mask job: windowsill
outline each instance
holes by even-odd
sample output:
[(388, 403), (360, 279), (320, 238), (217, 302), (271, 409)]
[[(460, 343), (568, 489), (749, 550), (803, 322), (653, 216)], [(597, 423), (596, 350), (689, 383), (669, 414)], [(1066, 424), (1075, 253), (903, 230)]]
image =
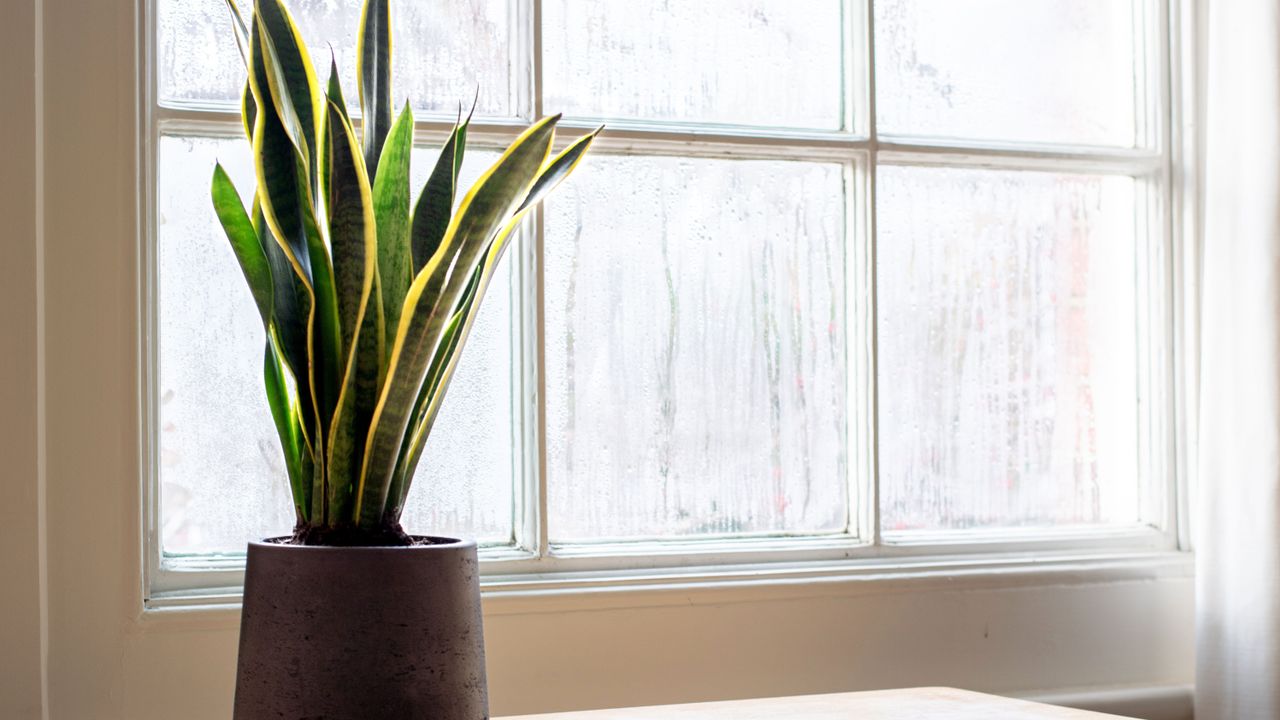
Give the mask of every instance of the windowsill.
[[(850, 559), (648, 569), (563, 571), (540, 573), (488, 574), (480, 580), (485, 612), (494, 615), (593, 610), (627, 607), (740, 603), (807, 597), (1076, 585), (1192, 577), (1195, 563), (1191, 552), (1169, 550), (1076, 552), (1015, 552)], [(241, 594), (239, 586), (155, 593), (147, 600), (141, 617), (149, 622), (180, 618), (237, 621)]]

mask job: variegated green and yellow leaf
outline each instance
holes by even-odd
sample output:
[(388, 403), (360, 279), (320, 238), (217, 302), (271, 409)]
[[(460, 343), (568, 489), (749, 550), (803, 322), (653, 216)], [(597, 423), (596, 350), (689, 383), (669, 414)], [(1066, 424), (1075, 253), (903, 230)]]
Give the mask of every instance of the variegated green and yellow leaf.
[(516, 214), (492, 242), (483, 265), (478, 269), (453, 318), (428, 372), (426, 381), (415, 404), (406, 444), (402, 447), (388, 500), (388, 513), (397, 519), (403, 508), (414, 473), (449, 386), (480, 305), (497, 266), (510, 243), (510, 238), (526, 213), (573, 171), (599, 133), (599, 129), (580, 138), (550, 160), (540, 173)]
[(591, 132), (580, 137), (551, 159), (539, 175), (530, 191), (520, 206), (521, 211), (527, 209), (541, 201), (565, 179), (578, 165), (595, 139), (603, 129), (602, 126)]
[(336, 403), (341, 374), (341, 345), (332, 267), (326, 242), (316, 221), (311, 190), (313, 186), (302, 151), (290, 138), (278, 110), (289, 105), (277, 96), (281, 83), (271, 83), (268, 77), (281, 74), (273, 69), (277, 55), (270, 49), (270, 40), (255, 18), (256, 33), (252, 36), (250, 82), (258, 109), (254, 130), (254, 154), (259, 186), (259, 199), (267, 227), (287, 258), (306, 295), (305, 362), (289, 340), (286, 355), (298, 381), (299, 404), (304, 411), (310, 410), (303, 427), (315, 469), (310, 517), (323, 517), (325, 498), (323, 475), (325, 434)]
[(224, 0), (232, 19), (232, 24), (237, 44), (238, 49), (245, 67), (248, 68), (249, 62), (249, 49), (248, 36), (249, 30), (240, 12), (235, 0)]
[(350, 123), (348, 111), (345, 103), (344, 94), (341, 87), (339, 72), (336, 63), (336, 58), (331, 55), (331, 64), (329, 77), (326, 90), (327, 100), (337, 107), (342, 117)]
[(269, 407), (281, 445), (297, 519), (300, 523), (309, 520), (311, 480), (309, 473), (304, 473), (302, 465), (303, 448), (296, 407), (290, 400), (285, 371), (272, 341), (269, 336), (265, 344), (264, 361), (264, 385)]
[(376, 318), (367, 318), (377, 265), (377, 236), (372, 196), (360, 148), (354, 132), (337, 102), (331, 97), (329, 103), (328, 155), (331, 159), (329, 181), (330, 233), (345, 364), (328, 447), (328, 520), (351, 520), (354, 501), (354, 490), (359, 480), (362, 432), (371, 416), (376, 396), (376, 381), (381, 350), (377, 343)]
[(415, 275), (422, 269), (438, 248), (450, 221), (456, 196), (457, 178), (465, 150), (467, 128), (471, 119), (469, 114), (466, 119), (456, 124), (443, 148), (415, 206), (411, 226), (411, 247), (413, 259), (413, 271)]
[(444, 331), (468, 282), (495, 234), (507, 222), (529, 192), (550, 151), (558, 115), (543, 120), (526, 130), (481, 178), (463, 200), (448, 228), (440, 247), (413, 282), (406, 297), (404, 312), (397, 328), (388, 373), (370, 429), (362, 471), (357, 510), (361, 526), (376, 526), (383, 522), (391, 482), (412, 409)]
[(269, 58), (266, 78), (272, 87), (272, 96), (277, 110), (307, 163), (313, 162), (317, 155), (318, 142), (322, 134), (325, 110), (324, 98), (308, 51), (296, 24), (281, 0), (257, 0), (255, 8), (255, 21), (259, 26)]
[(384, 143), (392, 124), (391, 71), (392, 47), (389, 0), (366, 0), (363, 7), (357, 41), (357, 69), (358, 89), (363, 121), (363, 146), (366, 163), (371, 178), (376, 178)]
[[(303, 281), (310, 287), (312, 278), (306, 235), (302, 223), (303, 207), (309, 194), (305, 164), (301, 151), (290, 138), (274, 98), (275, 89), (267, 79), (272, 61), (265, 45), (265, 34), (259, 31), (252, 35), (249, 82), (257, 109), (253, 135), (253, 153), (264, 215), (270, 228)], [(255, 18), (255, 29), (260, 28)]]
[[(270, 270), (272, 281), (272, 305), (271, 328), (274, 333), (277, 351), (288, 373), (294, 378), (307, 378), (309, 359), (307, 348), (307, 324), (310, 313), (310, 292), (298, 276), (279, 243), (274, 239), (265, 223), (259, 197), (255, 197), (252, 213), (252, 222)], [(301, 417), (314, 418), (308, 383), (298, 389), (299, 403), (305, 412)], [(303, 434), (305, 447), (310, 448), (309, 435)]]
[(419, 435), (422, 417), (428, 407), (430, 398), (434, 397), (451, 363), (455, 363), (468, 328), (468, 321), (485, 268), (481, 266), (476, 269), (459, 303), (459, 308), (446, 326), (435, 354), (428, 368), (424, 382), (415, 401), (406, 433), (406, 442), (402, 442), (396, 466), (389, 488), (385, 517), (398, 518), (403, 510), (405, 499), (425, 441), (425, 434)]
[(253, 130), (256, 120), (256, 115), (257, 109), (250, 84), (246, 81), (241, 94), (241, 115), (246, 138), (251, 144), (253, 139)]

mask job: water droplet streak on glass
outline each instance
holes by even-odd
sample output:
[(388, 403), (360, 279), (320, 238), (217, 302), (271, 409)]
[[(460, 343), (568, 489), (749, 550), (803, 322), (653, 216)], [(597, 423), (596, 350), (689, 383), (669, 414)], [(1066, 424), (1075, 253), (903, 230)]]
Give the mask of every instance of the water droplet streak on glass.
[(549, 202), (546, 225), (547, 447), (550, 533), (556, 542), (649, 537), (840, 531), (847, 526), (846, 394), (844, 314), (843, 171), (839, 164), (774, 161), (622, 157), (596, 153)]
[[(479, 88), (478, 115), (508, 117), (516, 115), (511, 48), (513, 44), (512, 4), (506, 0), (397, 0), (393, 5), (393, 103), (398, 109), (408, 98), (416, 110), (454, 115), (459, 103), (467, 106)], [(224, 0), (159, 0), (157, 24), (158, 86), (161, 102), (188, 101), (223, 103), (238, 107), (245, 74)], [(360, 102), (355, 78), (356, 45), (361, 3), (344, 0), (294, 0), (288, 5), (309, 47), (321, 83), (327, 82), (331, 57), (337, 61), (347, 102), (355, 108)], [(249, 3), (240, 2), (243, 11)]]
[(886, 530), (1135, 523), (1138, 518), (1137, 361), (1134, 218), (1136, 189), (1132, 178), (1047, 173), (881, 166), (878, 173), (879, 458), (883, 523)]

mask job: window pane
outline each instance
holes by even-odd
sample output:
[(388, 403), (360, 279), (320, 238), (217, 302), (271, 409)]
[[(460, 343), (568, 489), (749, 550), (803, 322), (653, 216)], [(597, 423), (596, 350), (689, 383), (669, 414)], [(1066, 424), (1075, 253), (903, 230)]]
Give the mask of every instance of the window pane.
[[(246, 142), (236, 139), (163, 137), (159, 155), (159, 447), (163, 548), (168, 553), (240, 552), (247, 540), (291, 530), (292, 507), (278, 442), (263, 396), (261, 370), (263, 332), (247, 288), (210, 206), (208, 184), (215, 158), (225, 165), (243, 194), (251, 191), (254, 180)], [(410, 532), (467, 535), (486, 541), (507, 542), (512, 535), (513, 441), (511, 328), (510, 275), (505, 271), (491, 287), (418, 471), (404, 522)], [(473, 178), (495, 154), (471, 153), (467, 173)]]
[(547, 0), (543, 5), (545, 107), (578, 116), (827, 129), (839, 129), (842, 121), (842, 12), (838, 0), (795, 2), (787, 0), (718, 0), (714, 2), (607, 2), (603, 0)]
[(878, 130), (887, 134), (971, 139), (1132, 146), (1135, 140), (1135, 34), (1132, 0), (875, 0), (875, 19)]
[(1138, 519), (1138, 411), (1135, 284), (1135, 182), (1132, 178), (1028, 172), (881, 166), (878, 173), (877, 268), (880, 490), (884, 530), (1135, 523)]
[[(393, 3), (393, 101), (398, 107), (408, 98), (416, 109), (454, 114), (460, 103), (468, 105), (479, 87), (479, 115), (516, 116), (513, 63), (515, 43), (509, 0), (399, 0)], [(194, 101), (238, 104), (245, 76), (225, 0), (158, 0), (157, 69), (160, 101)], [(288, 5), (310, 48), (322, 83), (328, 76), (331, 43), (338, 64), (346, 100), (355, 107), (359, 99), (355, 78), (357, 34), (362, 3), (327, 0), (292, 0)], [(252, 3), (237, 3), (245, 10)]]
[(546, 427), (550, 538), (556, 542), (648, 537), (837, 532), (847, 528), (844, 177), (840, 164), (781, 161), (609, 156), (595, 153), (549, 202), (545, 241)]

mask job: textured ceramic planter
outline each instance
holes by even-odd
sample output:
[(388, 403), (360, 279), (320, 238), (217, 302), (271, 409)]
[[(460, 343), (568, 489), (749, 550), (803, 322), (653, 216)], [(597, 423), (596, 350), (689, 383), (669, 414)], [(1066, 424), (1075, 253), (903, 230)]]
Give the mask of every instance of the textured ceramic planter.
[(234, 711), (234, 720), (481, 720), (488, 717), (476, 543), (433, 537), (434, 543), (409, 547), (320, 547), (251, 543), (248, 551)]

